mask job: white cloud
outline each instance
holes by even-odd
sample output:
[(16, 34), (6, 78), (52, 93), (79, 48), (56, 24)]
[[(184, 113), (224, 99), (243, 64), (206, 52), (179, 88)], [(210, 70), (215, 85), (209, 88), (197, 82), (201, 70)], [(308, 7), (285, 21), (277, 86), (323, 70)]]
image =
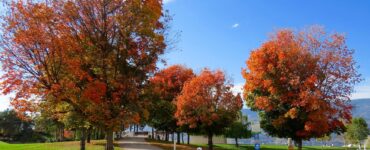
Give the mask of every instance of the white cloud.
[[(233, 93), (235, 95), (239, 93), (241, 94), (242, 98), (243, 98), (243, 89), (244, 83), (239, 83), (235, 84), (233, 88), (231, 90)], [(246, 106), (246, 102), (243, 100), (243, 109), (250, 109)]]
[(163, 4), (166, 4), (174, 1), (175, 0), (163, 0)]
[(244, 83), (239, 83), (235, 85), (234, 86), (231, 90), (235, 95), (239, 93), (242, 94), (243, 92), (243, 87)]
[(240, 25), (237, 23), (236, 23), (232, 25), (232, 28), (238, 28)]
[(370, 78), (366, 78), (365, 81), (363, 81), (360, 85), (355, 87), (355, 91), (354, 92), (351, 96), (351, 99), (357, 99), (370, 98)]
[(5, 96), (0, 94), (0, 111), (3, 111), (9, 108), (10, 108), (10, 99), (11, 95), (7, 95)]
[(352, 100), (359, 99), (370, 98), (370, 86), (366, 87), (365, 88), (365, 85), (361, 91), (358, 91), (352, 94), (351, 97)]

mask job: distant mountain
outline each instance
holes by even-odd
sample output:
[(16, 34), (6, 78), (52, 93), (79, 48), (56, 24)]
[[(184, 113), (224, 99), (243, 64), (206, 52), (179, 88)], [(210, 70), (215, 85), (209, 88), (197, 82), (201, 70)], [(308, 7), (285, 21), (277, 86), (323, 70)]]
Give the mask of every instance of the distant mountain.
[(248, 116), (248, 121), (253, 122), (258, 122), (259, 120), (258, 112), (253, 111), (249, 109), (242, 109), (242, 112), (243, 116)]
[[(353, 117), (362, 117), (366, 120), (370, 127), (370, 99), (355, 99), (357, 100), (352, 100), (351, 103), (353, 107), (352, 114)], [(258, 123), (259, 121), (259, 117), (257, 112), (252, 111), (249, 109), (243, 109), (242, 111), (243, 115), (247, 115), (248, 116), (248, 120), (254, 123)]]
[(352, 100), (351, 102), (353, 106), (352, 116), (355, 117), (362, 117), (366, 120), (369, 125), (370, 125), (370, 99), (358, 99), (356, 100)]

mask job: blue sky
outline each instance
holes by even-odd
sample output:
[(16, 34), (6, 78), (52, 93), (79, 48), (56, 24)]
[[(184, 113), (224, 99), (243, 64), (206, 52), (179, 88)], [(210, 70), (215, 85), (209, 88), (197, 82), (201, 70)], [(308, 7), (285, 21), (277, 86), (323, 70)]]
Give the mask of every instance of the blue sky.
[[(347, 37), (347, 45), (356, 51), (355, 55), (355, 59), (360, 67), (359, 72), (362, 74), (365, 81), (356, 86), (356, 91), (352, 97), (354, 98), (370, 98), (370, 1), (366, 0), (358, 0), (354, 1), (346, 0), (278, 0), (165, 0), (165, 7), (173, 15), (172, 28), (173, 33), (181, 31), (181, 35), (175, 49), (166, 54), (165, 57), (169, 65), (174, 64), (183, 64), (198, 71), (205, 67), (213, 69), (222, 69), (232, 78), (236, 86), (236, 90), (239, 90), (244, 81), (241, 75), (241, 68), (245, 68), (245, 62), (249, 55), (250, 51), (260, 46), (268, 37), (270, 33), (280, 28), (285, 28), (300, 29), (312, 25), (321, 25), (325, 27), (327, 31), (344, 33)], [(7, 97), (1, 97), (0, 110), (7, 108), (9, 104)]]
[(180, 41), (176, 44), (177, 50), (173, 50), (166, 55), (168, 64), (183, 64), (197, 71), (204, 67), (208, 67), (212, 69), (223, 69), (233, 80), (235, 85), (240, 88), (244, 81), (241, 75), (241, 68), (245, 68), (245, 62), (249, 55), (250, 51), (260, 46), (263, 42), (267, 40), (270, 33), (275, 31), (280, 28), (289, 28), (297, 30), (313, 25), (323, 25), (328, 32), (337, 32), (344, 33), (347, 37), (347, 43), (348, 47), (355, 50), (355, 59), (360, 67), (359, 71), (365, 80), (360, 84), (356, 86), (356, 91), (352, 96), (354, 99), (359, 98), (370, 98), (370, 35), (370, 1), (362, 0), (355, 1), (345, 0), (313, 0), (307, 1), (285, 0), (175, 0), (165, 0), (165, 7), (173, 15), (172, 28), (173, 31), (181, 31)]

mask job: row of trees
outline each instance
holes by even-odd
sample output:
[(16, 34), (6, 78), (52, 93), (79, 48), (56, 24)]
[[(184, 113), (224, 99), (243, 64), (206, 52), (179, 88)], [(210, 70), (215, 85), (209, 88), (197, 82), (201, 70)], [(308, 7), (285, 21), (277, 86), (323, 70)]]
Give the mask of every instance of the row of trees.
[[(233, 137), (238, 138), (249, 136), (249, 132), (247, 122), (238, 121), (235, 119), (243, 117), (239, 113), (242, 107), (242, 100), (239, 94), (235, 95), (232, 92), (233, 85), (228, 81), (222, 71), (212, 71), (208, 69), (203, 69), (199, 75), (195, 75), (192, 70), (180, 65), (174, 65), (160, 71), (151, 78), (147, 93), (148, 98), (153, 100), (150, 111), (150, 117), (147, 123), (158, 130), (166, 131), (166, 133), (170, 133), (177, 132), (177, 141), (180, 142), (180, 132), (187, 132), (200, 134), (204, 134), (208, 136), (208, 140), (209, 149), (212, 149), (213, 144), (212, 137), (218, 134), (225, 134), (225, 129), (229, 129), (229, 135)], [(237, 132), (241, 133), (242, 135), (238, 134)], [(244, 130), (246, 132), (240, 132)]]
[(14, 94), (11, 103), (14, 108), (25, 121), (31, 119), (29, 114), (38, 113), (46, 114), (46, 117), (60, 121), (71, 118), (74, 127), (82, 131), (81, 142), (81, 149), (85, 149), (86, 130), (91, 126), (102, 128), (106, 133), (106, 150), (113, 150), (113, 131), (119, 131), (122, 125), (134, 122), (139, 122), (141, 118), (145, 118), (145, 110), (137, 108), (145, 108), (147, 101), (143, 100), (142, 90), (147, 82), (149, 76), (153, 74), (156, 69), (156, 65), (160, 59), (160, 55), (164, 53), (166, 48), (166, 37), (168, 17), (162, 12), (162, 1), (154, 0), (129, 0), (123, 1), (101, 0), (78, 0), (72, 1), (66, 0), (56, 1), (42, 0), (34, 1), (12, 0), (6, 4), (7, 11), (1, 18), (1, 35), (0, 39), (1, 53), (0, 59), (3, 71), (0, 88), (3, 94)]
[[(244, 96), (249, 107), (260, 112), (261, 126), (270, 135), (287, 138), (293, 138), (300, 150), (302, 146), (302, 140), (325, 137), (333, 133), (343, 134), (347, 129), (346, 124), (351, 123), (351, 114), (350, 95), (353, 90), (353, 85), (361, 81), (360, 76), (357, 72), (355, 63), (352, 56), (353, 50), (348, 49), (345, 44), (345, 38), (339, 34), (327, 35), (321, 27), (312, 27), (303, 32), (296, 33), (291, 30), (280, 30), (267, 42), (260, 48), (252, 52), (247, 62), (247, 69), (243, 70), (244, 77), (247, 81), (244, 87)], [(158, 101), (151, 118), (154, 127), (172, 132), (181, 131), (181, 126), (185, 126), (185, 129), (193, 129), (208, 136), (210, 149), (212, 149), (212, 136), (223, 132), (241, 108), (241, 97), (233, 95), (230, 90), (232, 86), (225, 79), (224, 74), (220, 71), (213, 72), (207, 69), (203, 70), (198, 76), (194, 76), (191, 70), (180, 66), (173, 66), (159, 72), (150, 80), (152, 89), (149, 93), (157, 94)], [(352, 129), (350, 124), (348, 129), (350, 134)]]
[(30, 122), (24, 121), (17, 117), (15, 112), (11, 110), (6, 110), (2, 112), (0, 112), (0, 138), (1, 140), (10, 141), (31, 142), (36, 142), (44, 140), (42, 139), (43, 133), (39, 132), (34, 132), (32, 129), (33, 124)]
[[(71, 140), (79, 140), (81, 137), (82, 131), (77, 128), (74, 128), (72, 118), (64, 121), (71, 121), (69, 122), (60, 122), (44, 116), (42, 115), (38, 115), (29, 120), (26, 121), (19, 118), (14, 110), (6, 110), (0, 113), (0, 140), (10, 142), (45, 142), (49, 142)], [(102, 129), (90, 127), (86, 138), (88, 144), (91, 139), (104, 139), (104, 133)]]
[(1, 78), (1, 88), (3, 94), (14, 94), (11, 103), (18, 114), (23, 120), (31, 121), (35, 115), (50, 119), (59, 124), (58, 129), (59, 140), (63, 140), (64, 128), (75, 129), (81, 132), (81, 149), (85, 149), (85, 142), (92, 127), (104, 129), (106, 136), (106, 150), (113, 150), (113, 131), (120, 131), (123, 125), (142, 122), (149, 119), (152, 126), (171, 132), (178, 132), (182, 130), (196, 130), (209, 136), (210, 149), (212, 149), (212, 135), (221, 133), (228, 125), (234, 121), (242, 106), (242, 101), (240, 95), (235, 96), (231, 90), (233, 86), (226, 78), (223, 72), (204, 69), (199, 75), (195, 75), (192, 70), (181, 66), (174, 66), (160, 72), (154, 76), (160, 56), (165, 52), (167, 41), (166, 36), (170, 17), (162, 11), (162, 1), (154, 0), (132, 0), (122, 1), (100, 0), (52, 1), (45, 0), (37, 1), (15, 1), (6, 2), (7, 12), (1, 19), (2, 27), (0, 40), (1, 52), (0, 59), (4, 73)]
[[(70, 0), (54, 1), (44, 0), (32, 1), (14, 0), (7, 4), (7, 13), (0, 18), (2, 23), (0, 40), (1, 52), (0, 59), (4, 73), (1, 78), (1, 89), (3, 94), (15, 94), (11, 102), (20, 117), (25, 120), (30, 119), (28, 114), (39, 113), (65, 124), (64, 120), (72, 120), (71, 126), (81, 131), (81, 149), (84, 149), (86, 134), (91, 126), (104, 129), (106, 136), (106, 150), (113, 150), (113, 132), (121, 129), (123, 125), (148, 121), (153, 127), (170, 132), (194, 131), (209, 135), (209, 148), (212, 149), (212, 136), (220, 133), (233, 122), (242, 106), (242, 99), (240, 95), (234, 95), (231, 90), (233, 87), (222, 71), (204, 69), (196, 76), (193, 71), (182, 66), (173, 66), (156, 73), (157, 65), (166, 49), (168, 41), (167, 36), (169, 16), (162, 10), (162, 0), (128, 0), (124, 1), (102, 0)], [(353, 51), (346, 46), (344, 36), (337, 34), (327, 34), (319, 27), (296, 33), (291, 30), (280, 30), (259, 48), (251, 52), (246, 68), (241, 72), (246, 80), (243, 95), (249, 107), (261, 114), (261, 126), (269, 135), (292, 138), (301, 149), (303, 140), (315, 137), (320, 137), (333, 133), (343, 133), (346, 129), (345, 124), (351, 121), (350, 95), (355, 84), (361, 81), (353, 56)]]

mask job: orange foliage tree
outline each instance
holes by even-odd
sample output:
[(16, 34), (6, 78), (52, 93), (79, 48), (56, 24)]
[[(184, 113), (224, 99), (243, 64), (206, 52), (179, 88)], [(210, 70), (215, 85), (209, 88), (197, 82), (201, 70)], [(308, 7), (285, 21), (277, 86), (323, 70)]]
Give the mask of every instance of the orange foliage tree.
[(346, 46), (344, 36), (336, 33), (327, 35), (321, 27), (312, 27), (305, 31), (296, 33), (290, 30), (280, 30), (268, 41), (263, 43), (261, 47), (251, 52), (250, 56), (246, 63), (248, 67), (241, 72), (246, 80), (244, 87), (244, 96), (248, 106), (255, 110), (262, 112), (261, 117), (261, 127), (271, 135), (286, 138), (292, 138), (299, 146), (301, 150), (303, 140), (315, 137), (321, 137), (331, 133), (342, 133), (345, 129), (344, 123), (351, 121), (351, 114), (350, 95), (354, 85), (362, 80), (356, 69), (355, 63), (353, 59), (353, 51)]
[(149, 98), (153, 99), (152, 106), (150, 110), (149, 124), (159, 130), (163, 130), (167, 132), (177, 132), (177, 142), (180, 143), (180, 135), (178, 131), (179, 129), (175, 116), (176, 107), (175, 103), (176, 98), (181, 92), (185, 83), (186, 82), (196, 76), (191, 69), (181, 65), (174, 65), (160, 71), (153, 76), (150, 80), (150, 88), (149, 92), (153, 95)]
[(120, 1), (98, 0), (81, 0), (71, 1), (67, 0), (55, 1), (44, 0), (36, 1), (29, 1), (15, 0), (10, 3), (8, 12), (2, 17), (1, 54), (0, 58), (4, 73), (1, 79), (2, 92), (6, 94), (15, 93), (12, 104), (19, 112), (32, 111), (43, 101), (67, 102), (77, 112), (90, 122), (105, 129), (107, 134), (107, 150), (113, 149), (113, 142), (112, 135), (114, 130), (121, 126), (124, 120), (140, 121), (137, 108), (141, 105), (140, 94), (149, 75), (155, 71), (157, 61), (166, 48), (165, 39), (167, 19), (162, 12), (162, 0), (132, 0)]
[(155, 76), (150, 79), (150, 84), (153, 88), (153, 92), (158, 94), (159, 97), (164, 100), (169, 101), (173, 101), (182, 90), (185, 83), (185, 82), (194, 77), (195, 77), (195, 75), (191, 69), (181, 65), (173, 65), (160, 71), (154, 75)]
[(213, 143), (212, 138), (215, 134), (219, 134), (236, 119), (238, 113), (242, 107), (242, 100), (239, 94), (235, 96), (230, 89), (234, 86), (227, 81), (223, 72), (218, 70), (219, 71), (212, 71), (208, 69), (204, 69), (198, 76), (192, 79), (184, 85), (183, 89), (181, 93), (177, 98), (177, 110), (175, 115), (178, 120), (178, 125), (186, 125), (191, 128), (196, 129), (202, 133), (205, 133), (208, 137), (208, 146), (210, 150), (214, 149), (213, 148)]
[[(72, 72), (73, 68), (67, 64), (73, 62), (69, 58), (71, 47), (75, 45), (70, 41), (71, 36), (59, 33), (66, 28), (61, 23), (61, 16), (56, 14), (50, 5), (42, 2), (38, 3), (16, 1), (12, 1), (9, 5), (8, 16), (2, 16), (3, 25), (1, 39), (1, 61), (4, 73), (1, 84), (3, 94), (15, 94), (11, 102), (15, 109), (22, 118), (27, 119), (24, 112), (33, 112), (40, 110), (39, 112), (45, 112), (55, 107), (49, 104), (56, 105), (63, 101), (74, 107), (74, 111), (79, 112), (82, 118), (86, 117), (83, 108), (85, 108), (87, 103), (83, 101), (78, 101), (72, 98), (81, 93), (81, 88), (73, 88), (73, 82), (66, 77), (71, 77), (70, 71)], [(46, 107), (43, 105), (44, 101), (49, 101)]]

